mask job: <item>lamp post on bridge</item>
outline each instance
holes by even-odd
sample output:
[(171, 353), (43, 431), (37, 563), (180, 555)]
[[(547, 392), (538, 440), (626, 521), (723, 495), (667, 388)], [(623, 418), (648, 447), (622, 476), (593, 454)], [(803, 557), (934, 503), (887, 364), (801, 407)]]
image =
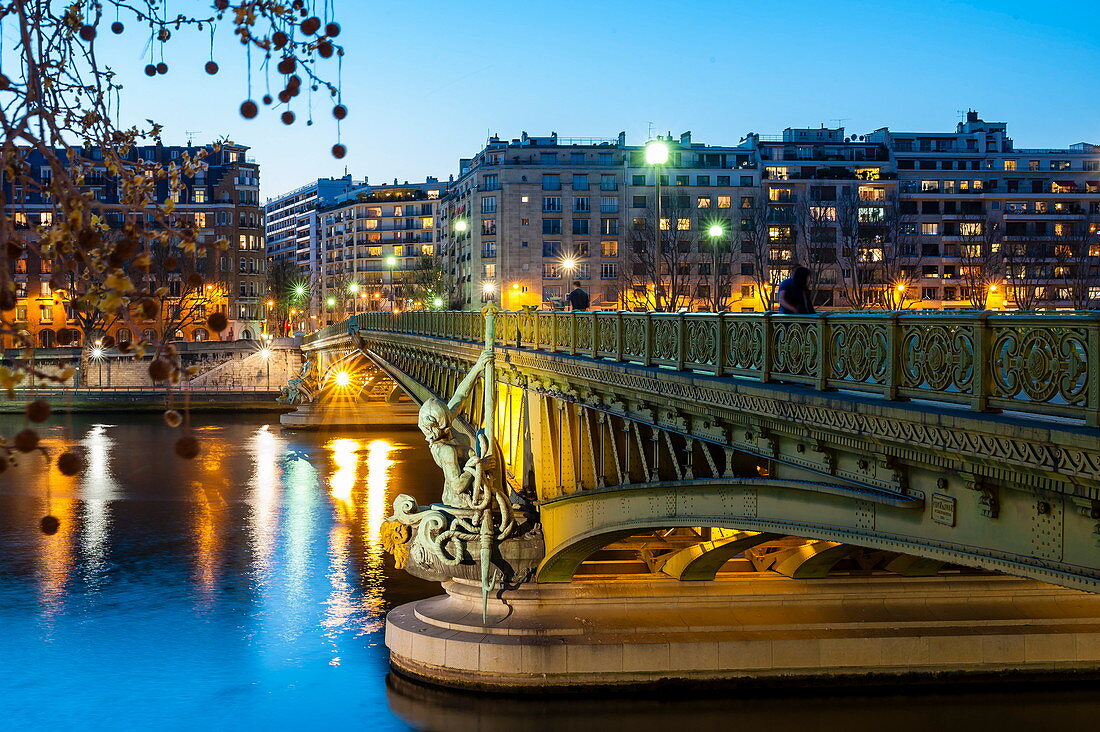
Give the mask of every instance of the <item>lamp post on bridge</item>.
[[(656, 207), (656, 232), (655, 237), (657, 250), (654, 257), (659, 258), (661, 254), (662, 238), (661, 172), (663, 165), (669, 160), (669, 148), (666, 142), (658, 138), (647, 143), (644, 148), (645, 162), (654, 168)], [(657, 306), (658, 289), (654, 290), (654, 306)]]

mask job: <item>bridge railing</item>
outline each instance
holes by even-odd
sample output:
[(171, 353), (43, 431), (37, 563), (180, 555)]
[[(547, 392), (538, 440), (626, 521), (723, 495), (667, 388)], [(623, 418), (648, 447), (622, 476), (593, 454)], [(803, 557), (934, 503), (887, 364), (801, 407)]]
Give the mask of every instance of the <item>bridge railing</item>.
[[(1095, 427), (1100, 421), (1100, 313), (837, 313), (797, 316), (768, 313), (727, 313), (537, 312), (502, 312), (497, 315), (497, 341), (502, 345), (723, 376), (806, 384), (821, 390), (843, 389), (874, 393), (896, 400), (917, 398), (965, 404), (978, 411), (1010, 410), (1076, 417)], [(373, 313), (357, 315), (359, 329), (477, 342), (482, 339), (483, 317), (477, 312), (414, 311), (399, 313)]]

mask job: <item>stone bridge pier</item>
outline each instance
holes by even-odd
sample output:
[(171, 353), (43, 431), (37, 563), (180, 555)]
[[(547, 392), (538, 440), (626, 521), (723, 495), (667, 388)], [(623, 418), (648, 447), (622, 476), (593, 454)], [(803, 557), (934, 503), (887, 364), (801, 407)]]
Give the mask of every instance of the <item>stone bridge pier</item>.
[(1092, 673), (1100, 667), (1100, 319), (1093, 315), (871, 314), (802, 316), (634, 313), (481, 313), (371, 313), (318, 332), (305, 346), (328, 380), (353, 362), (408, 399), (441, 472), (441, 499), (428, 507), (399, 496), (383, 534), (399, 568), (442, 583), (446, 594), (391, 610), (386, 633), (394, 669), (440, 685), (532, 691), (654, 682), (782, 683), (788, 681), (934, 678), (987, 679), (994, 675)]

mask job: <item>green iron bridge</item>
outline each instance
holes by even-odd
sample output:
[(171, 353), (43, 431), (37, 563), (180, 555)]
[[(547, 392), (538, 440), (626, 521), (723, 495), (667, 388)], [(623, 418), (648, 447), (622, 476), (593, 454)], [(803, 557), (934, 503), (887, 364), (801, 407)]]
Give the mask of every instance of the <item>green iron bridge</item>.
[[(418, 403), (446, 399), (468, 387), (467, 409), (453, 422), (455, 432), (488, 434), (493, 460), (482, 465), (503, 496), (494, 519), (466, 519), (466, 539), (473, 548), (478, 532), (502, 540), (518, 532), (511, 509), (521, 510), (539, 540), (527, 572), (511, 579), (562, 584), (582, 575), (633, 571), (686, 581), (712, 580), (724, 566), (802, 579), (824, 577), (841, 567), (915, 577), (973, 568), (1096, 592), (1100, 589), (1100, 322), (1098, 314), (872, 313), (823, 315), (497, 312), (487, 348), (483, 313), (426, 311), (362, 314), (309, 335), (304, 346), (321, 386), (350, 370), (376, 394), (379, 379), (388, 379)], [(477, 552), (454, 543), (445, 561), (478, 565)], [(467, 384), (485, 350), (493, 351), (485, 380)]]

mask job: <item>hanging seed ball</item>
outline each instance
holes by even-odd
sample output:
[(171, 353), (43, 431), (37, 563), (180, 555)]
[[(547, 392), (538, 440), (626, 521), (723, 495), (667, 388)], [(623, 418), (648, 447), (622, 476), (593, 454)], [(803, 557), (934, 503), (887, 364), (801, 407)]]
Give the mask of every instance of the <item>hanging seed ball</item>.
[(164, 420), (170, 427), (177, 428), (182, 422), (182, 416), (179, 411), (172, 409), (174, 410), (167, 410), (164, 414)]
[(118, 21), (112, 22), (111, 28), (112, 32), (116, 34), (122, 34), (124, 30), (124, 24)]
[(272, 41), (276, 49), (281, 49), (288, 43), (289, 39), (286, 33), (282, 31), (277, 31), (272, 36)]
[(140, 308), (143, 315), (148, 319), (154, 319), (159, 313), (160, 309), (158, 304), (152, 298), (144, 298), (140, 304)]
[(94, 26), (86, 24), (80, 27), (79, 31), (79, 35), (82, 40), (90, 42), (96, 37), (96, 30)]
[(295, 120), (295, 116), (293, 112), (288, 110), (283, 112), (281, 116), (282, 122), (287, 125), (291, 125)]
[(214, 75), (218, 73), (219, 69), (219, 65), (215, 61), (211, 60), (205, 63), (205, 71), (210, 75)]
[(215, 0), (214, 5), (217, 10), (223, 11), (227, 9), (229, 5), (229, 0)]
[(5, 74), (0, 74), (0, 90), (8, 89), (10, 85), (10, 80)]
[(258, 108), (255, 102), (251, 100), (247, 100), (240, 105), (240, 114), (246, 119), (252, 119), (256, 117), (258, 113)]
[(17, 298), (14, 292), (5, 287), (0, 290), (0, 310), (7, 311), (13, 310), (17, 304)]
[(171, 36), (171, 32), (166, 28), (161, 28), (157, 35), (158, 41), (165, 42), (169, 40)]
[(148, 370), (150, 376), (154, 382), (162, 382), (167, 380), (171, 371), (171, 364), (167, 359), (160, 357), (151, 360)]
[(31, 422), (39, 423), (44, 421), (49, 418), (51, 412), (51, 408), (48, 402), (42, 399), (38, 399), (28, 403), (25, 410), (28, 418)]
[(285, 90), (280, 91), (277, 96), (280, 101), (284, 103), (288, 102), (292, 97), (289, 91)]
[(224, 331), (228, 326), (228, 320), (226, 314), (219, 312), (214, 312), (208, 318), (207, 323), (211, 330), (220, 333)]
[(293, 73), (296, 67), (296, 62), (294, 58), (288, 56), (279, 61), (277, 65), (277, 70), (284, 75)]
[(315, 16), (312, 16), (302, 21), (300, 27), (303, 33), (307, 35), (313, 35), (320, 29), (321, 23), (320, 19)]
[(156, 75), (157, 71), (156, 66), (152, 64), (145, 65), (145, 74), (151, 77)]
[(310, 119), (308, 120), (307, 121), (307, 126), (311, 126), (313, 125), (313, 121), (314, 120)]
[(325, 25), (325, 35), (332, 37), (336, 37), (340, 34), (341, 28), (339, 24), (335, 22), (331, 22)]
[(168, 65), (164, 62), (160, 62), (156, 65), (156, 69), (159, 74), (167, 74), (168, 70)]
[(196, 457), (199, 453), (199, 444), (196, 438), (191, 435), (184, 435), (178, 439), (175, 445), (175, 452), (179, 457), (190, 460)]
[(317, 49), (319, 55), (323, 58), (329, 58), (333, 55), (334, 47), (332, 43), (326, 40), (318, 44)]
[(60, 520), (52, 515), (47, 515), (40, 520), (40, 529), (43, 534), (49, 536), (55, 535), (59, 529), (60, 525)]
[(190, 288), (196, 289), (201, 287), (203, 283), (203, 278), (201, 274), (196, 272), (190, 274), (187, 279), (187, 283)]
[(38, 445), (40, 438), (34, 430), (28, 428), (23, 430), (16, 434), (13, 441), (16, 448), (22, 452), (30, 452), (35, 449)]
[(333, 108), (332, 115), (338, 120), (344, 120), (347, 116), (347, 109), (345, 105), (339, 104)]
[(345, 157), (347, 151), (345, 145), (337, 143), (332, 148), (332, 153), (333, 157), (337, 159), (341, 159)]
[(271, 95), (269, 94), (265, 94), (262, 99), (263, 104), (265, 105), (269, 105), (272, 103), (273, 99)]
[(60, 472), (64, 475), (72, 477), (79, 474), (84, 468), (84, 460), (78, 453), (67, 451), (59, 456), (57, 460), (57, 465)]

